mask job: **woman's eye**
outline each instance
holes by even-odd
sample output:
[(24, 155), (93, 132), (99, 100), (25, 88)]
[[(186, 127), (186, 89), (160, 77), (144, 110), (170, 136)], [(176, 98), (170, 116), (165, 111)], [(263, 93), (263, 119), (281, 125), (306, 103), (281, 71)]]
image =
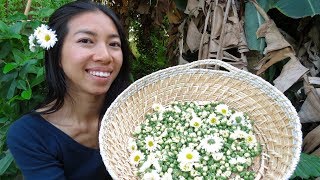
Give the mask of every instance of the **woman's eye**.
[(93, 42), (89, 39), (80, 39), (78, 42), (86, 44), (91, 43)]
[(114, 42), (109, 44), (111, 45), (109, 46), (116, 47), (121, 47), (121, 44), (118, 42)]

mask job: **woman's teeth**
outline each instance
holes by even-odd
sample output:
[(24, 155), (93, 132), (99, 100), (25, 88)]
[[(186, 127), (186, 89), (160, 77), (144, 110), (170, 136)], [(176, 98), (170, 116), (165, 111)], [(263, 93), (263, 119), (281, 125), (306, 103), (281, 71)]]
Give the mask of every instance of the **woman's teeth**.
[(95, 76), (102, 77), (106, 77), (110, 76), (110, 73), (108, 72), (92, 71), (89, 71), (90, 74)]

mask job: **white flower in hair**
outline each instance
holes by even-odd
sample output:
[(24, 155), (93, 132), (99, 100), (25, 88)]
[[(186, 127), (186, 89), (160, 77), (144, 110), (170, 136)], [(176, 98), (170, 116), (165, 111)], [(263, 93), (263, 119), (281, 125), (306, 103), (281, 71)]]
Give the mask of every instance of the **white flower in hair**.
[(37, 37), (38, 42), (40, 46), (41, 47), (48, 50), (50, 48), (54, 46), (57, 40), (56, 36), (55, 31), (53, 31), (50, 29), (43, 29), (43, 31), (41, 31), (41, 32)]
[(37, 46), (39, 46), (47, 50), (53, 47), (57, 41), (58, 40), (56, 36), (57, 36), (55, 32), (46, 25), (42, 24), (42, 25), (36, 28), (34, 32), (34, 33), (29, 36), (29, 47), (30, 51), (35, 52)]
[(36, 48), (35, 50), (36, 47), (35, 42), (36, 38), (34, 34), (31, 34), (29, 37), (29, 47), (30, 51), (35, 52)]

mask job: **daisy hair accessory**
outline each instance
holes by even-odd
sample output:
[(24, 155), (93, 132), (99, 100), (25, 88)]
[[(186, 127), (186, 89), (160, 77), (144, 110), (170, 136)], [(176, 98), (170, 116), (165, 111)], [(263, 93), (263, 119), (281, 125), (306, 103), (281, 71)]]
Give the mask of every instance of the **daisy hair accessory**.
[(40, 25), (42, 26), (37, 27), (34, 32), (34, 33), (29, 36), (29, 47), (30, 51), (35, 52), (37, 47), (40, 47), (47, 50), (53, 47), (57, 41), (58, 40), (56, 36), (57, 36), (54, 30), (50, 29), (49, 26), (42, 24)]
[[(107, 110), (102, 120), (99, 135), (99, 145), (102, 158), (107, 170), (113, 179), (176, 179), (177, 175), (180, 175), (178, 179), (185, 179), (185, 175), (192, 179), (215, 179), (211, 176), (220, 176), (216, 179), (256, 179), (289, 179), (297, 166), (301, 151), (302, 139), (301, 124), (296, 110), (286, 96), (269, 83), (260, 77), (248, 72), (243, 71), (220, 60), (208, 59), (171, 67), (150, 74), (134, 82), (115, 99)], [(208, 173), (213, 171), (217, 173)]]

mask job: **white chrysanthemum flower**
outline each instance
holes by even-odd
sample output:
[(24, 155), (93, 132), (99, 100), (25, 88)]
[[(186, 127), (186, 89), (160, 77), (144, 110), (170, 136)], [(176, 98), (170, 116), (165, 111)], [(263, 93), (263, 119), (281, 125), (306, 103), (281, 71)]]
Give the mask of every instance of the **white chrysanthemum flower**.
[(44, 25), (46, 24), (41, 24), (41, 26), (37, 27), (34, 32), (34, 35), (38, 38), (39, 35), (44, 31), (50, 28), (48, 27), (50, 26)]
[(140, 134), (141, 132), (141, 126), (139, 125), (138, 127), (137, 125), (134, 131), (135, 134)]
[(257, 143), (256, 137), (252, 134), (247, 134), (245, 138), (246, 145), (247, 144), (250, 146), (255, 146)]
[(201, 140), (200, 145), (200, 146), (208, 152), (211, 153), (218, 152), (222, 149), (224, 140), (218, 136), (210, 135), (206, 135), (204, 139)]
[(232, 165), (238, 164), (236, 163), (238, 162), (236, 158), (230, 158), (229, 163)]
[(216, 111), (220, 113), (225, 116), (229, 113), (229, 107), (225, 104), (220, 104), (215, 107)]
[(158, 145), (157, 141), (154, 140), (156, 139), (150, 136), (148, 136), (145, 138), (145, 142), (146, 148), (147, 150), (152, 151), (156, 150), (156, 149)]
[(172, 174), (168, 172), (167, 172), (162, 176), (161, 180), (173, 180)]
[(137, 145), (134, 139), (133, 138), (129, 138), (128, 143), (128, 148), (129, 152), (133, 152), (137, 150)]
[(55, 31), (54, 31), (50, 29), (45, 29), (41, 30), (41, 33), (37, 35), (37, 41), (40, 46), (41, 47), (48, 50), (50, 48), (54, 46), (57, 41), (57, 37), (56, 36)]
[(160, 175), (155, 171), (150, 171), (152, 172), (145, 173), (143, 177), (141, 178), (144, 180), (160, 180)]
[(246, 162), (246, 158), (242, 157), (237, 157), (237, 163), (241, 164), (245, 164)]
[(231, 171), (225, 171), (224, 174), (226, 177), (230, 177), (232, 173)]
[(246, 132), (239, 129), (236, 129), (230, 136), (230, 138), (235, 139), (244, 139), (247, 135), (247, 133)]
[(34, 34), (31, 34), (28, 39), (29, 39), (29, 47), (30, 51), (35, 52), (35, 46), (36, 48), (35, 41), (36, 43), (36, 38)]
[(182, 161), (179, 165), (179, 169), (180, 167), (181, 171), (188, 172), (192, 170), (193, 169), (192, 165), (193, 167), (192, 163), (188, 162), (187, 163), (183, 162)]
[(232, 123), (233, 124), (245, 124), (242, 122), (246, 120), (245, 119), (243, 112), (236, 112), (230, 116), (230, 120)]
[(144, 159), (144, 155), (141, 151), (137, 150), (139, 151), (135, 151), (131, 154), (130, 159), (130, 163), (133, 165), (137, 165), (141, 162), (140, 161)]
[(201, 118), (194, 116), (190, 122), (190, 126), (197, 128), (196, 129), (200, 127), (202, 125)]
[(223, 156), (223, 153), (213, 153), (212, 156), (214, 160), (219, 161), (223, 158), (224, 154)]
[(198, 176), (193, 179), (195, 180), (203, 180), (203, 177), (202, 176)]
[(192, 177), (195, 177), (200, 175), (200, 173), (194, 169), (191, 169), (190, 174)]
[(188, 147), (186, 148), (184, 148), (179, 152), (178, 157), (178, 161), (181, 163), (189, 163), (198, 162), (200, 157), (199, 152), (195, 150)]
[(216, 125), (220, 123), (219, 118), (215, 115), (217, 114), (213, 113), (209, 115), (208, 119), (208, 123), (212, 125)]
[(157, 112), (162, 112), (166, 109), (161, 105), (162, 104), (156, 103), (152, 105), (152, 109)]

